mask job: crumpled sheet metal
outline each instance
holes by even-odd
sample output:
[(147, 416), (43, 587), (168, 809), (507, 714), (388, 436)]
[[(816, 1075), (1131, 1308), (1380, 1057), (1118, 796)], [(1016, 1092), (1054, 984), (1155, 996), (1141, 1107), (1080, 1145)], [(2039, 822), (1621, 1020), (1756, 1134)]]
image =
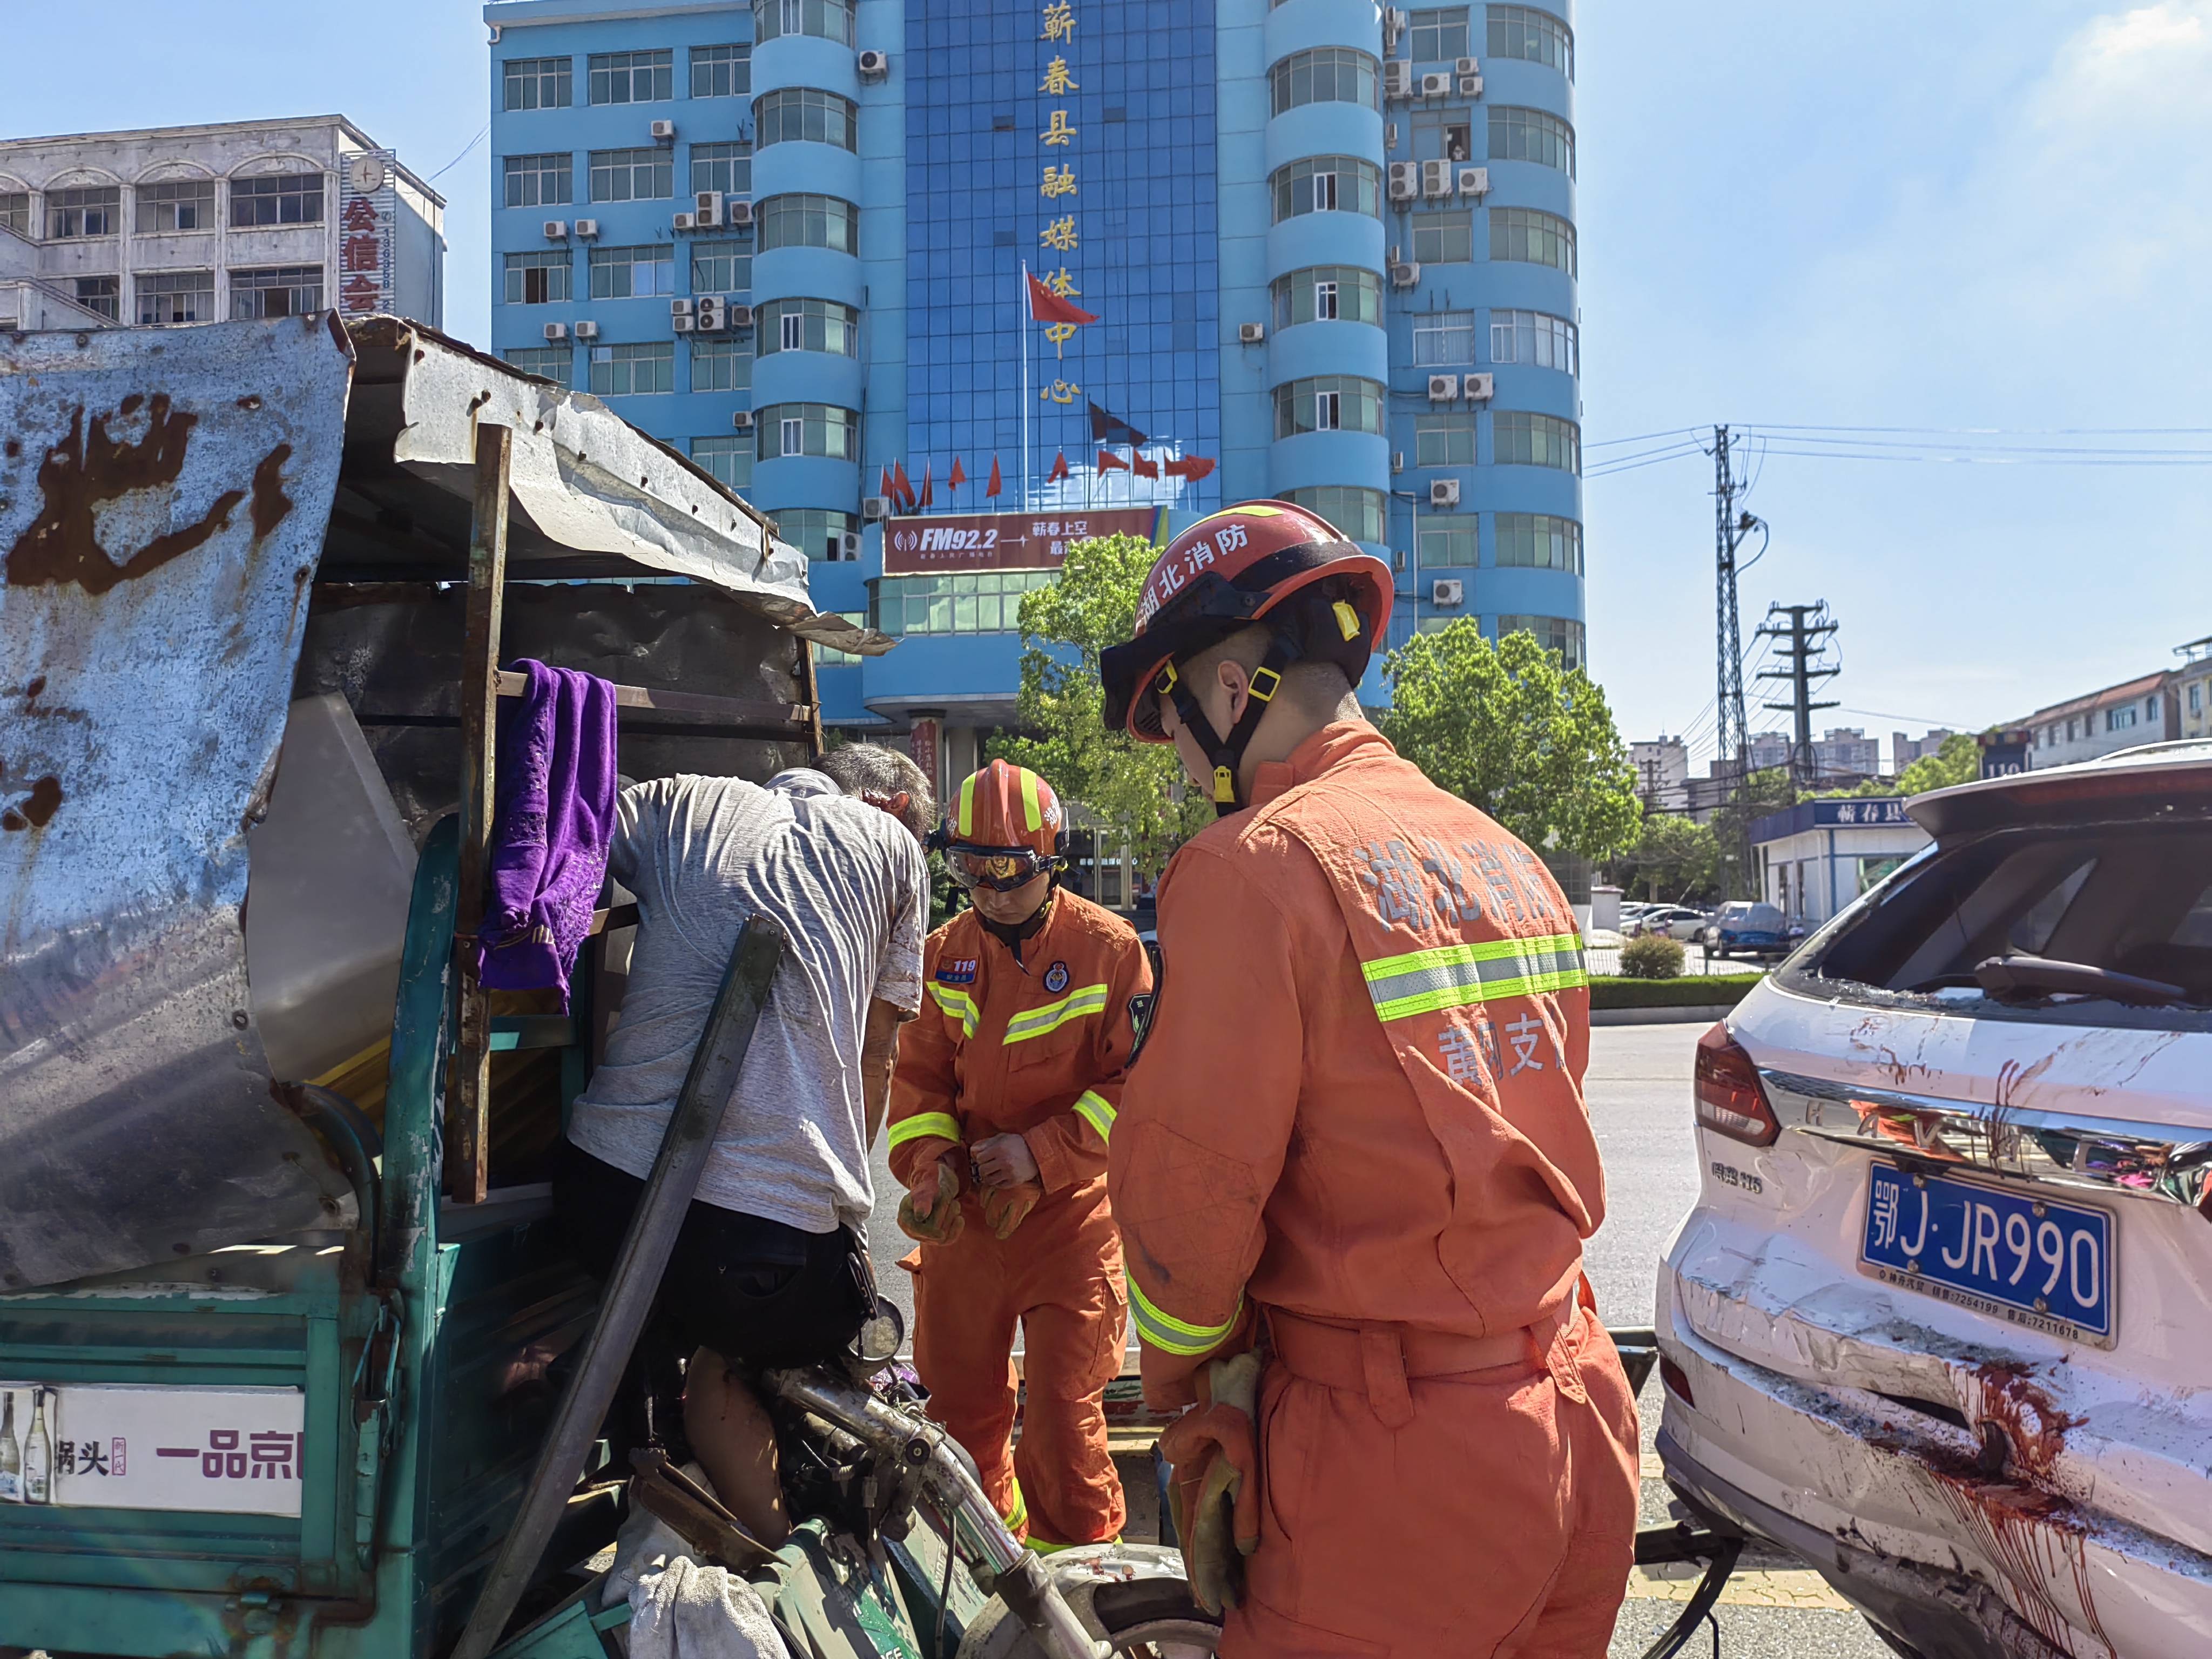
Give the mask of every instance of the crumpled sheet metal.
[(240, 912), (247, 885), (246, 830), (272, 780), (313, 576), (339, 469), (352, 356), (343, 332), (321, 317), (172, 330), (0, 334), (0, 1291), (46, 1285), (342, 1218), (350, 1190), (310, 1130), (276, 1098), (251, 1012)]

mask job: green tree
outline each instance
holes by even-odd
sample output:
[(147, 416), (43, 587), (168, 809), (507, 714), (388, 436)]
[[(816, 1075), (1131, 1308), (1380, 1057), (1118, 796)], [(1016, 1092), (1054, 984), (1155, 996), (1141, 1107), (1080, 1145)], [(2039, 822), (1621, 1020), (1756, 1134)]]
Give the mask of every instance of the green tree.
[(1635, 842), (1642, 817), (1633, 773), (1601, 690), (1580, 669), (1568, 670), (1527, 631), (1511, 632), (1494, 644), (1484, 638), (1474, 617), (1462, 617), (1439, 632), (1417, 635), (1386, 659), (1393, 705), (1380, 724), (1393, 744), (1442, 787), (1482, 809), (1532, 848), (1608, 860)]
[(1759, 897), (1757, 867), (1749, 839), (1749, 827), (1759, 818), (1796, 805), (1799, 796), (1787, 768), (1773, 768), (1751, 773), (1729, 803), (1716, 811), (1711, 823), (1720, 859), (1718, 884), (1723, 897)]
[(1893, 777), (1869, 779), (1852, 788), (1821, 792), (1821, 799), (1907, 796), (1972, 781), (1979, 775), (1980, 753), (1978, 744), (1972, 734), (1954, 733), (1945, 739), (1936, 755), (1921, 757)]
[(1213, 818), (1211, 805), (1187, 786), (1175, 750), (1168, 745), (1143, 744), (1103, 727), (1100, 653), (1130, 637), (1137, 600), (1159, 550), (1143, 537), (1116, 534), (1070, 544), (1058, 582), (1030, 591), (1022, 600), (1018, 622), (1024, 642), (1018, 706), (1019, 723), (1030, 735), (994, 738), (989, 752), (1041, 773), (1067, 800), (1081, 805), (1099, 830), (1103, 849), (1128, 844), (1142, 866), (1156, 869), (1168, 853)]
[(1718, 896), (1719, 845), (1711, 830), (1686, 817), (1652, 812), (1644, 817), (1638, 841), (1613, 863), (1612, 874), (1624, 887), (1646, 899), (1679, 903), (1707, 902)]

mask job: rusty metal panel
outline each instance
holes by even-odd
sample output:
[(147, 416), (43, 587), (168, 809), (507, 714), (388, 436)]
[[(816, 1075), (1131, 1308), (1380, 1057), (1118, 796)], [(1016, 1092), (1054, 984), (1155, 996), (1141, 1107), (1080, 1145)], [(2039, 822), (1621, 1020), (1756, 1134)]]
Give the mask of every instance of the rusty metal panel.
[(352, 353), (343, 332), (320, 317), (171, 330), (0, 334), (0, 1287), (45, 1285), (337, 1219), (349, 1190), (309, 1130), (276, 1099), (248, 998), (241, 909), (247, 886), (246, 835), (272, 781), (310, 591), (340, 467)]

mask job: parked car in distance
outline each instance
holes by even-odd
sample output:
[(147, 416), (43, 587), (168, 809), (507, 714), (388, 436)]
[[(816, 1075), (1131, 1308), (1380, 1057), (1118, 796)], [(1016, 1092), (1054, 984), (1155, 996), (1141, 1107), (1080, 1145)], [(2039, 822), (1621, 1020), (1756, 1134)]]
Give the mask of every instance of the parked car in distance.
[(1791, 936), (1779, 908), (1768, 903), (1748, 901), (1732, 901), (1723, 904), (1698, 936), (1703, 940), (1705, 958), (1709, 962), (1717, 957), (1726, 958), (1737, 954), (1765, 957), (1778, 957), (1787, 954), (1792, 945)]
[(2160, 744), (2079, 765), (1966, 784), (1915, 798), (1907, 809), (1934, 842), (1814, 935), (1699, 1042), (1692, 1088), (1702, 1189), (1660, 1269), (1656, 1316), (1665, 1398), (1657, 1446), (1668, 1482), (1689, 1506), (1795, 1552), (1858, 1607), (1902, 1655), (1950, 1659), (2059, 1654), (2147, 1659), (2212, 1651), (2212, 742)]
[(1683, 906), (1659, 905), (1636, 917), (1633, 928), (1624, 923), (1623, 933), (1662, 935), (1687, 941), (1696, 939), (1708, 920), (1707, 912)]

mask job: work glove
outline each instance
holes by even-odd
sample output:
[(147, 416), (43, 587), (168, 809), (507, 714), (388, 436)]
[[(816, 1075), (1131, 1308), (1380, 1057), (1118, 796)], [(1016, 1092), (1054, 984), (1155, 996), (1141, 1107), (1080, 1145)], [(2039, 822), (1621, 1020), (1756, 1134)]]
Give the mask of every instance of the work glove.
[(1042, 1182), (1033, 1180), (985, 1188), (981, 1195), (984, 1220), (1000, 1240), (1008, 1239), (1043, 1196)]
[(1199, 1382), (1200, 1404), (1171, 1424), (1160, 1437), (1159, 1449), (1174, 1468), (1170, 1494), (1189, 1584), (1200, 1605), (1215, 1616), (1237, 1606), (1243, 1589), (1243, 1559), (1256, 1552), (1261, 1540), (1260, 1471), (1256, 1427), (1256, 1395), (1261, 1368), (1258, 1357), (1249, 1352), (1208, 1364)]
[(950, 1244), (958, 1237), (965, 1223), (959, 1200), (961, 1184), (958, 1171), (950, 1158), (939, 1158), (918, 1171), (898, 1209), (898, 1224), (908, 1237), (923, 1243)]

